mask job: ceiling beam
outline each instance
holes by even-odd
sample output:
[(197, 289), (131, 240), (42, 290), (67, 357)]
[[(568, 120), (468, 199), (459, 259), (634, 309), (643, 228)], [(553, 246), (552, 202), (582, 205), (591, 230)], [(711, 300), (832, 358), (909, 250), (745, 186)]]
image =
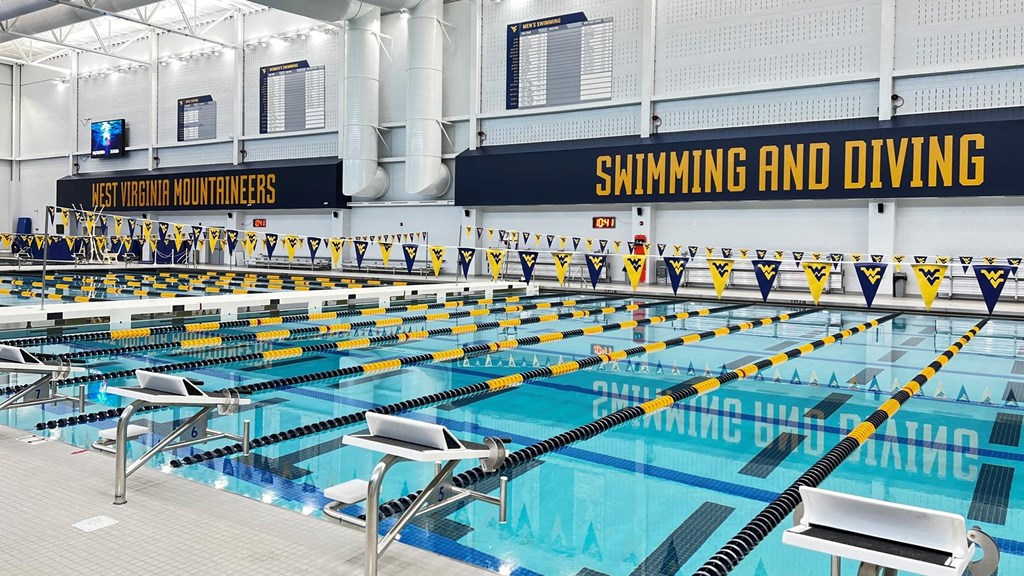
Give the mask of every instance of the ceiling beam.
[[(91, 12), (100, 15), (131, 22), (165, 32), (174, 34), (213, 44), (219, 45), (224, 48), (235, 48), (234, 45), (215, 40), (172, 28), (151, 23), (120, 13), (111, 12), (69, 0), (52, 0), (57, 4)], [(191, 24), (186, 20), (187, 27), (191, 27)]]
[(81, 46), (72, 45), (40, 37), (31, 36), (15, 32), (8, 31), (7, 34), (34, 41), (58, 46), (75, 50), (123, 60), (129, 61), (147, 66), (151, 63), (147, 61), (105, 52)]

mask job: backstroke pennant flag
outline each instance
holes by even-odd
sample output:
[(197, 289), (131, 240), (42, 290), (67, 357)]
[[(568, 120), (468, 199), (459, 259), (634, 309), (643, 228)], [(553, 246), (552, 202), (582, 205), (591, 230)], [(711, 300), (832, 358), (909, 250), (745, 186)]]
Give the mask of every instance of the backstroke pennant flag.
[(967, 273), (973, 260), (973, 256), (961, 256), (958, 258), (962, 268), (963, 273)]
[(487, 260), (493, 281), (497, 281), (501, 272), (501, 267), (504, 262), (505, 256), (505, 251), (500, 249), (488, 249), (486, 255)]
[(438, 277), (443, 263), (446, 247), (444, 246), (429, 246), (428, 249), (435, 277)]
[(1011, 273), (1015, 276), (1017, 275), (1018, 269), (1023, 259), (1019, 257), (1012, 257), (1010, 258), (1006, 258), (1011, 268)]
[(65, 227), (66, 232), (69, 224), (69, 219), (70, 213), (67, 208), (61, 208), (61, 219), (62, 223)]
[(468, 272), (476, 253), (476, 249), (471, 247), (467, 248), (465, 247), (458, 248), (459, 255), (458, 260), (459, 265), (465, 278), (468, 280)]
[(46, 208), (47, 215), (50, 223), (52, 225), (54, 224), (56, 213), (56, 207), (54, 206), (48, 205)]
[(667, 245), (663, 243), (659, 243), (657, 244), (658, 254), (659, 256), (663, 256)]
[(829, 258), (833, 263), (833, 268), (838, 270), (844, 258), (844, 254), (840, 253), (830, 253)]
[(552, 246), (553, 242), (555, 238), (555, 236), (551, 234), (547, 234), (549, 235), (546, 235), (547, 243), (549, 250)]
[(361, 268), (364, 257), (368, 247), (368, 241), (362, 240), (355, 240), (352, 242), (355, 253), (358, 268)]
[(977, 280), (989, 312), (991, 315), (1011, 272), (1011, 266), (984, 265), (973, 265)]
[(538, 252), (534, 251), (520, 251), (519, 256), (525, 281), (528, 285), (531, 282), (537, 262)]
[(203, 230), (202, 226), (193, 225), (191, 228), (191, 236), (190, 240), (195, 241), (202, 237)]
[(893, 255), (893, 260), (895, 264), (895, 269), (897, 272), (901, 271), (902, 264), (905, 260), (905, 255)]
[(599, 242), (599, 248), (601, 253), (606, 252), (607, 247), (608, 243), (608, 240), (604, 239), (600, 239)]
[(255, 249), (257, 243), (258, 237), (257, 233), (253, 231), (247, 231), (243, 239), (243, 247), (247, 256), (251, 256)]
[(696, 257), (699, 247), (695, 245), (688, 245), (688, 250), (691, 258)]
[(677, 294), (678, 288), (680, 286), (684, 271), (688, 261), (688, 258), (682, 257), (664, 257), (664, 259), (669, 280), (674, 294)]
[(781, 262), (777, 260), (763, 260), (757, 259), (751, 261), (757, 282), (762, 295), (763, 301), (766, 301), (775, 283)]
[(578, 249), (581, 240), (579, 237), (573, 237), (572, 240), (573, 247), (573, 251), (579, 250)]
[(239, 231), (230, 229), (226, 231), (226, 240), (229, 256), (233, 256), (233, 254), (237, 246), (238, 240)]
[(402, 247), (408, 273), (412, 273), (418, 252), (418, 244), (403, 244)]
[(160, 241), (166, 241), (169, 228), (169, 224), (165, 222), (157, 222), (157, 236)]
[(274, 250), (275, 250), (278, 243), (278, 234), (274, 233), (266, 233), (264, 241), (266, 248), (268, 258), (272, 258)]
[(947, 268), (947, 265), (937, 264), (926, 264), (916, 263), (911, 265), (914, 271), (926, 309), (929, 309), (937, 295)]
[(211, 255), (216, 249), (221, 237), (221, 229), (213, 227), (209, 227), (207, 232), (210, 251)]
[(114, 234), (117, 236), (122, 236), (121, 232), (123, 224), (124, 217), (114, 215)]
[(719, 299), (721, 298), (733, 267), (733, 261), (722, 259), (709, 259), (707, 260), (711, 276), (715, 289), (717, 295)]
[(385, 268), (388, 266), (392, 247), (392, 242), (384, 242), (378, 241), (378, 247), (379, 247), (382, 260), (382, 264)]
[(293, 261), (295, 253), (299, 244), (299, 237), (292, 235), (286, 235), (284, 238), (284, 243), (288, 257), (288, 261), (291, 262)]
[(855, 263), (854, 267), (857, 276), (860, 283), (867, 307), (871, 307), (887, 268), (887, 264), (883, 263)]
[(884, 255), (880, 254), (872, 254), (871, 257), (871, 261), (875, 263), (879, 263), (883, 262), (884, 258)]
[(344, 244), (344, 239), (340, 238), (330, 238), (328, 241), (328, 245), (332, 255), (332, 260), (334, 267), (338, 266), (339, 261)]
[(555, 262), (556, 274), (560, 286), (564, 286), (567, 272), (572, 256), (572, 252), (553, 252), (552, 256)]
[(585, 257), (589, 275), (593, 288), (595, 288), (600, 279), (601, 274), (607, 263), (607, 256), (605, 255), (588, 254)]
[(828, 262), (812, 261), (802, 263), (808, 283), (809, 288), (815, 305), (817, 305), (824, 289), (828, 282), (831, 270), (831, 266)]
[(183, 240), (183, 230), (184, 226), (181, 224), (174, 224), (173, 232), (175, 249), (180, 251)]
[(628, 255), (624, 256), (624, 262), (627, 275), (631, 288), (635, 291), (638, 285), (641, 273), (644, 267), (646, 258), (646, 254), (639, 254), (635, 255)]
[(311, 260), (314, 260), (319, 249), (323, 241), (321, 238), (315, 237), (307, 237), (307, 248), (309, 252)]

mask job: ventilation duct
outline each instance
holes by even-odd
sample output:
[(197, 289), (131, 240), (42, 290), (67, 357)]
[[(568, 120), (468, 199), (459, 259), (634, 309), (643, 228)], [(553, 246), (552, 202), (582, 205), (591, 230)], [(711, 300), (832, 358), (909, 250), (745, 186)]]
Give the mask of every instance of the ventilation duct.
[(343, 115), (344, 123), (345, 147), (343, 153), (343, 193), (348, 196), (373, 199), (378, 198), (387, 191), (389, 183), (388, 173), (378, 164), (376, 127), (379, 123), (380, 49), (378, 43), (380, 28), (380, 7), (367, 5), (362, 14), (349, 21), (345, 39), (345, 95)]
[[(33, 12), (26, 12), (18, 18), (10, 30), (19, 34), (32, 35), (39, 34), (62, 27), (90, 20), (102, 15), (91, 11), (79, 10), (71, 6), (50, 1), (41, 3), (50, 6)], [(153, 4), (155, 0), (96, 0), (91, 7), (107, 12), (118, 13)], [(17, 36), (0, 32), (0, 42), (4, 42), (17, 39)], [(30, 4), (38, 4), (34, 2), (19, 2), (13, 8), (23, 10)], [(4, 2), (4, 11), (7, 7)]]
[(442, 0), (423, 0), (410, 10), (408, 19), (406, 135), (406, 190), (408, 194), (432, 198), (442, 196), (448, 189), (451, 179), (450, 170), (442, 163), (441, 152), (442, 85), (442, 60), (443, 38), (441, 28)]
[(53, 2), (49, 0), (8, 0), (0, 4), (0, 21), (4, 21), (54, 6)]

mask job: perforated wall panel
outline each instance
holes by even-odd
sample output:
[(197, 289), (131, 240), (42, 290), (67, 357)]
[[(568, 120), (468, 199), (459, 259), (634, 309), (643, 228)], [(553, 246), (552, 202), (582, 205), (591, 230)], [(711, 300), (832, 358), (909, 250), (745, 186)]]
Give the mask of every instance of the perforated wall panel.
[[(90, 122), (111, 119), (122, 118), (126, 120), (129, 138), (128, 147), (148, 145), (151, 130), (150, 107), (150, 74), (148, 68), (140, 68), (129, 71), (108, 74), (104, 77), (82, 78), (78, 80), (79, 98), (78, 151), (88, 151), (90, 144)], [(110, 166), (106, 169), (122, 169)]]
[(967, 2), (952, 0), (898, 0), (896, 13), (897, 39), (895, 57), (896, 69), (903, 70), (926, 67), (945, 67), (963, 69), (988, 62), (1019, 58), (1024, 52), (1024, 4), (1018, 0), (974, 0)]
[(165, 168), (180, 166), (190, 166), (208, 164), (229, 164), (233, 162), (232, 143), (211, 144), (158, 149), (157, 154), (160, 159), (159, 168)]
[(339, 125), (339, 80), (340, 64), (342, 60), (340, 34), (311, 34), (304, 40), (295, 39), (290, 42), (275, 40), (269, 41), (266, 46), (255, 46), (245, 49), (245, 135), (259, 135), (260, 95), (259, 91), (260, 67), (302, 60), (307, 60), (311, 66), (325, 65), (325, 128), (336, 129)]
[(876, 112), (878, 87), (875, 82), (859, 83), (748, 94), (691, 99), (656, 103), (654, 111), (662, 120), (661, 132), (802, 122), (873, 116)]
[[(0, 118), (11, 118), (12, 102), (12, 84), (9, 66), (0, 66)], [(11, 144), (12, 138), (11, 133), (12, 127), (10, 122), (0, 122), (0, 157), (10, 157), (12, 153)]]
[(904, 105), (898, 109), (898, 114), (906, 114), (1016, 106), (1024, 106), (1024, 74), (1019, 70), (999, 70), (992, 71), (917, 77), (897, 79), (895, 83), (895, 91), (904, 98)]
[(217, 138), (231, 137), (234, 108), (234, 50), (223, 50), (220, 54), (194, 58), (181, 62), (175, 61), (163, 66), (158, 67), (158, 93), (159, 99), (158, 142), (162, 144), (177, 142), (177, 99), (205, 95), (211, 95), (217, 106)]
[[(56, 153), (68, 154), (70, 148), (73, 128), (69, 123), (69, 107), (72, 88), (70, 84), (54, 84), (50, 79), (22, 85), (22, 114), (21, 155), (29, 157)], [(9, 135), (10, 123), (4, 122), (4, 129)], [(10, 103), (10, 96), (7, 92), (6, 99)]]
[(841, 77), (878, 73), (880, 1), (811, 2), (804, 0), (748, 0), (716, 3), (697, 0), (687, 0), (658, 4), (655, 52), (656, 59), (655, 94), (669, 95), (753, 87), (760, 85), (801, 85)]
[(483, 145), (497, 145), (567, 140), (619, 136), (639, 133), (638, 119), (639, 113), (639, 106), (624, 106), (620, 107), (593, 109), (540, 115), (514, 116), (482, 120), (482, 130), (488, 135)]
[(41, 160), (25, 161), (20, 164), (22, 193), (15, 203), (13, 210), (15, 216), (27, 216), (33, 218), (33, 226), (38, 225), (41, 232), (43, 223), (42, 216), (45, 212), (45, 205), (55, 203), (56, 197), (56, 180), (67, 175), (68, 162), (66, 158), (42, 159)]
[(250, 162), (269, 160), (300, 158), (338, 157), (338, 134), (324, 134), (300, 135), (286, 137), (245, 141), (246, 154), (245, 161)]
[(600, 2), (580, 0), (539, 0), (528, 2), (483, 2), (483, 22), (481, 62), (482, 66), (482, 112), (496, 112), (505, 110), (507, 38), (506, 27), (513, 23), (581, 11), (590, 19), (614, 17), (614, 42), (612, 99), (639, 98), (641, 59), (641, 8), (643, 3), (638, 0), (605, 0)]
[[(397, 122), (404, 122), (406, 114), (406, 92), (407, 44), (408, 30), (407, 21), (397, 13), (381, 17), (381, 32), (392, 39), (384, 41), (387, 48), (387, 53), (382, 49), (380, 57), (380, 123)], [(452, 72), (447, 60), (443, 60), (443, 81), (447, 82)], [(459, 89), (468, 92), (469, 86), (468, 82)], [(445, 82), (443, 90), (449, 89), (449, 85)], [(443, 59), (449, 55), (445, 51)]]

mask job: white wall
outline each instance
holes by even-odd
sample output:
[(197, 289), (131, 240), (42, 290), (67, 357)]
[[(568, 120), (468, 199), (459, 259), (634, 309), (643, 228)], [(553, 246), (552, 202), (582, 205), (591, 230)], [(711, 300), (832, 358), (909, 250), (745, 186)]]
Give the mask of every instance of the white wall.
[[(477, 131), (486, 133), (485, 146), (598, 137), (647, 135), (652, 113), (661, 117), (661, 132), (878, 116), (891, 90), (904, 98), (899, 114), (1024, 105), (1024, 70), (1018, 58), (1024, 51), (1024, 6), (1020, 2), (936, 0), (741, 0), (725, 3), (695, 0), (550, 0), (496, 2), (461, 0), (444, 4), (445, 31), (443, 113), (451, 143), (444, 142), (445, 162), (477, 142)], [(341, 112), (342, 33), (232, 50), (156, 67), (156, 109), (151, 109), (151, 72), (146, 68), (58, 85), (50, 81), (60, 73), (27, 67), (22, 74), (22, 125), (34, 128), (21, 131), (20, 182), (12, 183), (0, 163), (0, 190), (13, 190), (2, 228), (22, 214), (31, 216), (54, 197), (54, 180), (69, 172), (68, 154), (87, 148), (87, 118), (128, 118), (132, 147), (147, 147), (152, 133), (160, 167), (233, 162), (236, 150), (231, 138), (239, 136), (249, 161), (338, 155)], [(575, 11), (614, 19), (613, 100), (551, 109), (505, 111), (506, 25)], [(876, 201), (657, 205), (653, 242), (868, 253), (868, 229)], [(407, 19), (393, 12), (382, 17), (380, 161), (390, 175), (391, 187), (380, 201), (361, 203), (343, 215), (355, 235), (427, 229), (433, 243), (457, 244), (463, 207), (411, 203), (404, 189)], [(890, 206), (892, 252), (1003, 254), (1022, 242), (1017, 221), (1022, 203), (1015, 199), (902, 200)], [(267, 138), (258, 135), (258, 66), (302, 59), (327, 66), (327, 126), (324, 131)], [(484, 226), (628, 241), (633, 206), (500, 209), (479, 210), (478, 220)], [(222, 21), (209, 34), (223, 41), (240, 43), (318, 25), (312, 21), (270, 9)], [(178, 147), (175, 132), (177, 98), (211, 93), (218, 102), (218, 142)], [(262, 213), (276, 232), (336, 233), (339, 225), (328, 211), (310, 211), (291, 214)], [(126, 159), (102, 161), (78, 157), (82, 172), (149, 167), (148, 150), (136, 150)], [(154, 40), (160, 58), (213, 47), (168, 34)], [(12, 73), (9, 66), (0, 66), (0, 118), (9, 117)], [(80, 69), (83, 74), (118, 62), (108, 57), (81, 55)], [(601, 232), (589, 228), (592, 215), (619, 216), (620, 228)], [(149, 59), (151, 40), (144, 38), (124, 49), (131, 57)], [(0, 159), (11, 156), (10, 123), (0, 122)], [(889, 2), (895, 5), (895, 33), (887, 38), (882, 15)], [(194, 217), (167, 213), (168, 220), (189, 221)], [(235, 81), (236, 63), (241, 66), (244, 84)], [(884, 61), (887, 43), (893, 48), (891, 62)], [(70, 67), (67, 56), (49, 64)], [(990, 234), (976, 233), (980, 222)]]

